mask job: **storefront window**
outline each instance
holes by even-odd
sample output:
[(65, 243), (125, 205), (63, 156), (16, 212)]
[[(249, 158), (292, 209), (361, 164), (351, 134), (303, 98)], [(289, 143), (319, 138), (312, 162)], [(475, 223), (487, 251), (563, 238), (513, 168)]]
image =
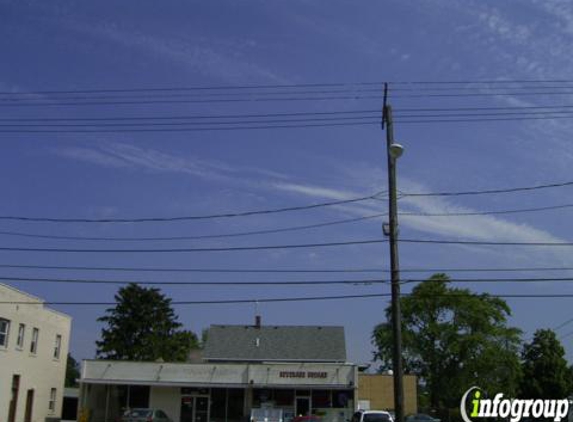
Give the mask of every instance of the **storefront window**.
[(127, 391), (130, 386), (118, 385), (109, 386), (110, 392), (109, 390), (108, 414), (109, 420), (118, 420), (129, 406), (127, 401), (128, 397)]
[(328, 408), (332, 407), (331, 398), (331, 392), (328, 390), (312, 390), (312, 402), (313, 408)]
[(272, 393), (272, 391), (268, 389), (254, 389), (253, 392), (253, 406), (254, 408), (258, 408), (265, 404), (272, 404), (273, 400)]
[(130, 386), (129, 395), (129, 408), (149, 408), (150, 387), (148, 386)]
[(219, 389), (215, 388), (211, 390), (210, 415), (210, 422), (226, 422), (227, 396), (227, 389)]
[(339, 391), (333, 391), (333, 407), (338, 408), (346, 408), (352, 406), (353, 401), (354, 397), (354, 390), (341, 390)]
[(227, 422), (244, 422), (244, 389), (228, 389), (228, 399), (227, 418)]
[(293, 407), (294, 401), (294, 390), (284, 390), (280, 389), (282, 390), (275, 390), (274, 393), (274, 397), (276, 404), (277, 407)]

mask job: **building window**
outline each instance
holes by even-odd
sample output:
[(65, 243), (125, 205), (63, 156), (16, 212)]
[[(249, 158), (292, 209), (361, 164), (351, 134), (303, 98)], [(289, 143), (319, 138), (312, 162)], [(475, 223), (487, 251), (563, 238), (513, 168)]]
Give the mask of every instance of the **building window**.
[(56, 399), (56, 388), (51, 388), (50, 392), (50, 396), (49, 405), (48, 407), (51, 412), (55, 411)]
[(54, 349), (54, 354), (53, 356), (55, 359), (59, 359), (60, 357), (61, 344), (62, 336), (60, 335), (56, 335)]
[(245, 420), (243, 409), (244, 405), (244, 389), (228, 389), (227, 398), (227, 422), (240, 422)]
[(17, 347), (20, 349), (22, 349), (24, 344), (25, 328), (25, 324), (19, 324), (18, 334), (17, 341)]
[(31, 343), (30, 347), (30, 351), (32, 354), (36, 354), (37, 353), (38, 345), (39, 333), (39, 329), (37, 328), (33, 328)]
[(6, 348), (8, 345), (8, 337), (9, 333), (10, 321), (6, 319), (0, 319), (0, 347)]

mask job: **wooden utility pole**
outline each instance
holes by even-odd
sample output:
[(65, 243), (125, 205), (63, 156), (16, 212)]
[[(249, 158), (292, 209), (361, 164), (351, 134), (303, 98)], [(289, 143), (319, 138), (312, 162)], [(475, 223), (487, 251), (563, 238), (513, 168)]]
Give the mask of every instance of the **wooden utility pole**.
[(396, 160), (401, 155), (403, 148), (394, 142), (392, 111), (391, 106), (387, 104), (385, 100), (383, 121), (386, 125), (387, 155), (388, 163), (389, 205), (389, 237), (391, 272), (391, 306), (393, 342), (393, 364), (394, 400), (395, 422), (404, 422), (404, 404), (403, 381), (402, 354), (401, 315), (400, 304), (400, 282), (399, 267), (398, 244), (398, 223), (397, 200), (396, 167)]

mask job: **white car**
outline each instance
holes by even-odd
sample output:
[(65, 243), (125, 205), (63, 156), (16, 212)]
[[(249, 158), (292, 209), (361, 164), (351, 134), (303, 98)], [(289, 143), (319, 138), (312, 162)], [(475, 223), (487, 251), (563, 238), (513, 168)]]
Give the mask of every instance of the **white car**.
[(351, 422), (394, 422), (392, 415), (388, 411), (376, 410), (362, 410), (354, 413), (352, 417)]

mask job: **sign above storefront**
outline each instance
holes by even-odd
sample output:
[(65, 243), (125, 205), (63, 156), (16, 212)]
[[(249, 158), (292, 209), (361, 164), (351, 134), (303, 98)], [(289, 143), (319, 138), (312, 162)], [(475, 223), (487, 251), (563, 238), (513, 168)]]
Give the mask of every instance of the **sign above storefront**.
[(279, 373), (279, 377), (282, 378), (328, 378), (328, 372), (316, 371), (281, 371)]
[(354, 367), (351, 365), (315, 364), (306, 363), (302, 364), (274, 364), (249, 365), (248, 377), (251, 384), (260, 385), (291, 385), (295, 386), (300, 385), (321, 385), (339, 388), (346, 388), (355, 382), (355, 376)]

